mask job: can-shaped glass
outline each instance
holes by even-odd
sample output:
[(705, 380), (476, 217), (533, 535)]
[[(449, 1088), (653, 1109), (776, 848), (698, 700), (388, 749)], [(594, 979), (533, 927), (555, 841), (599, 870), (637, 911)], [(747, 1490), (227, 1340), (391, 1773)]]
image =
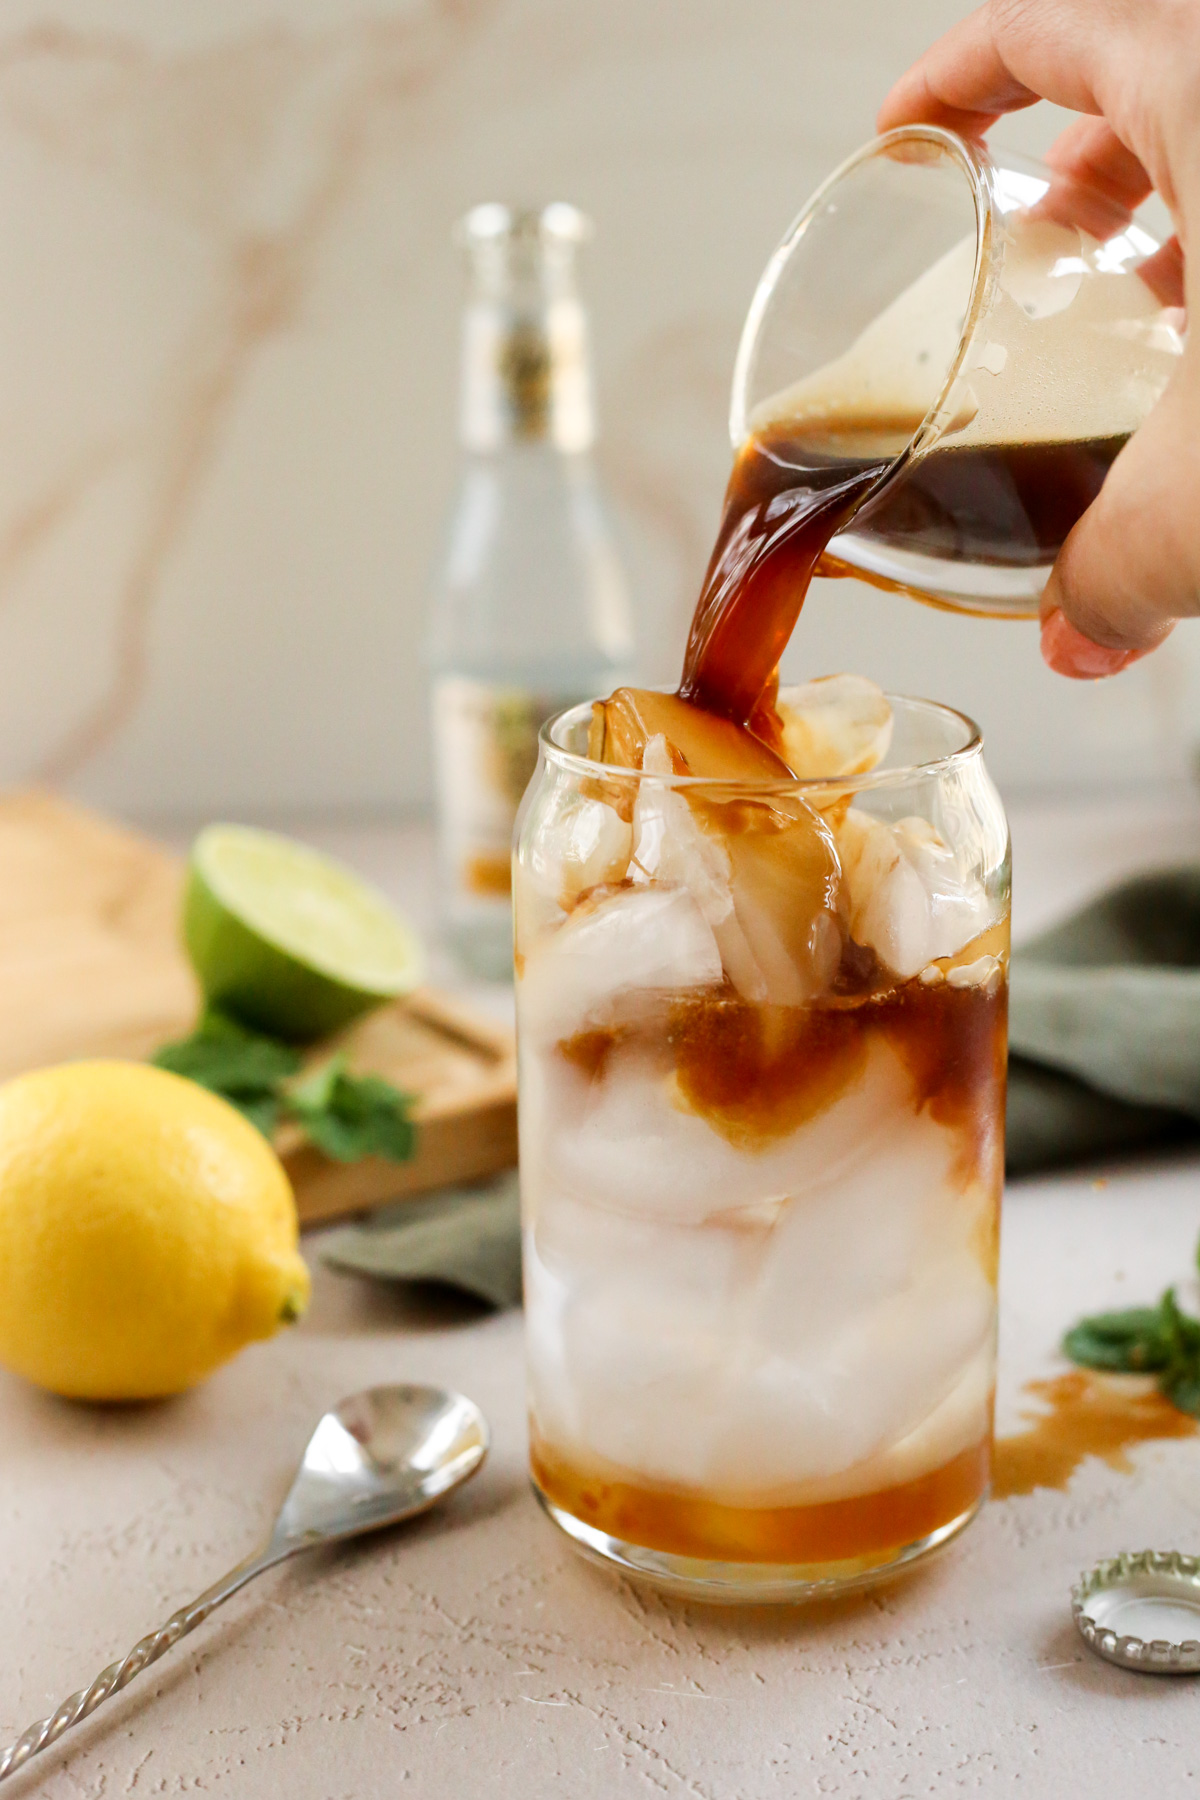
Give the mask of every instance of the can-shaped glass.
[(988, 1490), (991, 1450), (999, 1209), (1002, 1186), (1010, 872), (1007, 826), (974, 723), (945, 706), (893, 696), (890, 750), (870, 773), (818, 781), (720, 782), (594, 763), (586, 755), (589, 707), (576, 707), (548, 724), (518, 827), (514, 866), (521, 1170), (532, 1478), (543, 1507), (585, 1552), (674, 1591), (715, 1600), (793, 1600), (867, 1582), (940, 1546), (972, 1518)]

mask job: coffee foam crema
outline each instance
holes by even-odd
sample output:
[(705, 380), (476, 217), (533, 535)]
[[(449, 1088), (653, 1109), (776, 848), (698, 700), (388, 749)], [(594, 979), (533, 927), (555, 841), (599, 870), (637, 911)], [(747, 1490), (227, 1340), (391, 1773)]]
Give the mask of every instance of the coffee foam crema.
[[(1178, 311), (1163, 307), (1117, 249), (1120, 239), (1104, 244), (1073, 227), (1027, 214), (1007, 216), (995, 301), (977, 331), (943, 411), (946, 446), (1023, 444), (1123, 437), (1137, 428), (1167, 383), (1182, 349)], [(843, 354), (760, 403), (749, 416), (751, 433), (784, 427), (801, 437), (863, 439), (891, 451), (908, 441), (937, 403), (963, 335), (974, 284), (976, 241), (972, 234), (943, 255), (873, 320)]]

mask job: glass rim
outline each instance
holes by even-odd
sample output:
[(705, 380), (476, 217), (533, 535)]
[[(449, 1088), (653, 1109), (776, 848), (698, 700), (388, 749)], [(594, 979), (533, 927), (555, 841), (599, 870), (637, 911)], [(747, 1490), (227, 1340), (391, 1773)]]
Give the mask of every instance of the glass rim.
[[(745, 400), (751, 362), (762, 321), (793, 250), (823, 208), (831, 192), (861, 168), (902, 144), (930, 143), (949, 156), (965, 178), (975, 211), (976, 249), (970, 296), (958, 341), (935, 400), (905, 445), (892, 457), (854, 510), (861, 514), (942, 432), (947, 418), (955, 411), (948, 404), (956, 387), (980, 321), (990, 305), (995, 276), (995, 199), (990, 176), (994, 165), (989, 146), (930, 123), (899, 126), (872, 139), (842, 161), (817, 188), (788, 227), (762, 273), (748, 309), (735, 360), (729, 417), (729, 434), (735, 456), (750, 435)], [(1032, 164), (1032, 159), (998, 151), (1004, 162)]]
[(781, 779), (718, 778), (694, 775), (667, 775), (598, 762), (557, 742), (554, 733), (567, 721), (591, 708), (594, 701), (578, 702), (547, 719), (538, 732), (539, 751), (548, 763), (584, 779), (623, 780), (634, 786), (648, 780), (680, 791), (702, 791), (705, 795), (725, 799), (797, 796), (806, 799), (815, 794), (842, 795), (904, 785), (918, 778), (944, 776), (982, 757), (984, 741), (981, 729), (970, 716), (941, 702), (888, 692), (884, 695), (893, 709), (905, 709), (956, 722), (966, 732), (966, 741), (957, 749), (927, 760), (893, 767), (880, 767), (857, 774)]

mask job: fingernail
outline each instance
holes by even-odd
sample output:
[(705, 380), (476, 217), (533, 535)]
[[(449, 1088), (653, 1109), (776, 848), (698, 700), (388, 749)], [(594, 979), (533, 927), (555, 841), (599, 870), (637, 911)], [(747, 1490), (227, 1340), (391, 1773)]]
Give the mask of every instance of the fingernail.
[(1088, 638), (1069, 622), (1060, 609), (1055, 608), (1046, 615), (1041, 626), (1041, 653), (1048, 666), (1057, 673), (1074, 679), (1093, 680), (1115, 675), (1149, 652), (1144, 649), (1117, 649), (1100, 645)]

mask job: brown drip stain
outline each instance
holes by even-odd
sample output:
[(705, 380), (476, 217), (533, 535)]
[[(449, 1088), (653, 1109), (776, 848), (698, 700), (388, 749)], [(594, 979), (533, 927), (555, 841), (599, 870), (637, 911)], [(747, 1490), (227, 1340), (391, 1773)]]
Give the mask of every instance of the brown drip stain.
[(1023, 1431), (996, 1440), (991, 1493), (995, 1499), (1027, 1495), (1040, 1487), (1063, 1491), (1077, 1468), (1089, 1457), (1097, 1457), (1118, 1473), (1133, 1472), (1128, 1450), (1144, 1442), (1195, 1436), (1200, 1422), (1174, 1407), (1145, 1377), (1107, 1375), (1080, 1369), (1027, 1383), (1024, 1390), (1041, 1404), (1041, 1409), (1022, 1413), (1029, 1422)]

